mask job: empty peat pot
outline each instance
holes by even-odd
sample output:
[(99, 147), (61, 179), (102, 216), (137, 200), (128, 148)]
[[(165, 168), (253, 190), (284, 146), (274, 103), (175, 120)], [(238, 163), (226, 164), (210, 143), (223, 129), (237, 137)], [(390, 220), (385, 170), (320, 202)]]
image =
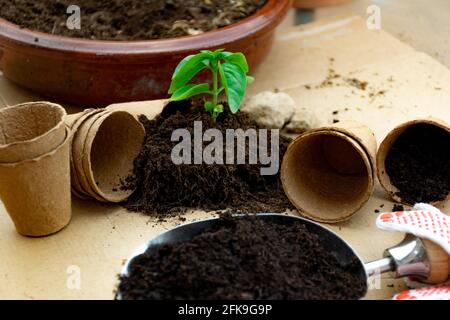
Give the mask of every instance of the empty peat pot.
[(104, 111), (104, 109), (86, 109), (80, 113), (68, 115), (66, 119), (66, 125), (70, 127), (73, 133), (70, 141), (71, 147), (70, 157), (71, 179), (71, 189), (73, 194), (79, 198), (83, 199), (87, 199), (91, 198), (90, 194), (84, 190), (89, 190), (81, 186), (81, 181), (82, 177), (77, 176), (82, 173), (84, 178), (84, 172), (79, 173), (75, 166), (75, 160), (74, 156), (75, 152), (75, 148), (80, 145), (74, 143), (75, 138), (76, 136), (78, 140), (80, 136), (80, 127), (86, 123), (88, 119), (92, 118), (96, 114)]
[(70, 173), (69, 157), (71, 129), (64, 127), (66, 137), (61, 144), (49, 152), (38, 157), (13, 163), (0, 163), (0, 197), (18, 232), (22, 235), (35, 237), (46, 236), (57, 232), (62, 229), (70, 222), (71, 216)]
[(369, 128), (360, 123), (353, 121), (346, 121), (327, 127), (320, 128), (309, 131), (295, 139), (289, 146), (284, 156), (281, 168), (281, 179), (286, 195), (302, 215), (317, 221), (329, 223), (344, 221), (352, 217), (368, 200), (373, 192), (375, 177), (375, 157), (377, 144), (374, 135)]
[(66, 128), (65, 123), (66, 111), (59, 105), (47, 102), (29, 102), (5, 108), (0, 111), (0, 163), (13, 163), (28, 159), (36, 158), (58, 147), (66, 139)]
[(150, 100), (166, 97), (172, 74), (180, 60), (186, 56), (205, 49), (224, 48), (229, 51), (245, 53), (251, 70), (261, 63), (268, 54), (274, 40), (275, 28), (282, 20), (290, 7), (290, 0), (269, 0), (262, 8), (249, 17), (229, 26), (194, 36), (144, 41), (104, 41), (63, 37), (26, 29), (0, 18), (0, 69), (8, 79), (28, 89), (47, 97), (81, 106), (103, 106), (119, 102)]
[(71, 131), (65, 124), (66, 112), (61, 106), (46, 102), (31, 102), (8, 107), (0, 110), (0, 197), (18, 232), (25, 236), (44, 236), (55, 233), (63, 228), (69, 223), (71, 216), (69, 156)]
[[(450, 167), (450, 152), (449, 148), (450, 142), (450, 126), (442, 120), (429, 118), (431, 119), (419, 119), (407, 122), (400, 125), (393, 129), (386, 137), (381, 144), (377, 154), (377, 173), (380, 183), (383, 187), (395, 201), (408, 205), (413, 205), (417, 202), (426, 202), (434, 205), (438, 205), (450, 199), (450, 193), (447, 189), (448, 195), (443, 194), (438, 200), (420, 199), (412, 201), (418, 195), (404, 197), (400, 185), (396, 186), (391, 177), (386, 164), (387, 160), (397, 143), (405, 134), (411, 130), (421, 130), (420, 132), (416, 132), (415, 135), (419, 135), (420, 143), (424, 148), (420, 150), (415, 145), (416, 151), (408, 147), (408, 153), (399, 150), (405, 157), (413, 157), (417, 159), (422, 156), (420, 153), (427, 155), (429, 161), (430, 155), (429, 150), (437, 151), (441, 158), (446, 159), (445, 163), (438, 165), (428, 161), (424, 157), (426, 163), (416, 163), (406, 168), (410, 169), (409, 173), (404, 175), (405, 181), (401, 184), (414, 184), (416, 189), (420, 187), (414, 183), (414, 178), (410, 181), (405, 179), (414, 174), (413, 170), (417, 172), (425, 169), (432, 172), (435, 177), (432, 177), (426, 173), (421, 173), (423, 182), (422, 189), (431, 190), (430, 179), (436, 179), (436, 172), (442, 171), (442, 179), (448, 179), (448, 174)], [(435, 133), (439, 131), (439, 141), (434, 137), (425, 134), (431, 130)], [(443, 186), (438, 185), (433, 188), (442, 191)], [(397, 169), (406, 165), (401, 163), (396, 165)], [(409, 145), (416, 143), (413, 141), (408, 141)]]
[(123, 188), (127, 178), (132, 175), (134, 159), (138, 156), (145, 136), (145, 130), (142, 124), (131, 114), (125, 111), (113, 111), (103, 109), (99, 110), (90, 110), (68, 118), (75, 132), (72, 144), (72, 153), (71, 157), (72, 167), (72, 189), (74, 194), (82, 198), (89, 197), (105, 202), (121, 202), (127, 199), (133, 192), (133, 188)]
[[(258, 218), (271, 222), (288, 225), (298, 222), (302, 223), (310, 232), (318, 235), (321, 240), (321, 245), (329, 252), (336, 256), (343, 266), (353, 265), (357, 262), (353, 272), (363, 281), (367, 282), (368, 277), (377, 274), (388, 272), (393, 272), (395, 277), (414, 276), (425, 282), (432, 283), (439, 283), (446, 280), (449, 274), (450, 260), (447, 253), (437, 245), (429, 241), (409, 235), (399, 244), (385, 251), (384, 258), (365, 264), (353, 249), (337, 234), (319, 224), (303, 218), (278, 214), (257, 214)], [(220, 223), (219, 217), (185, 224), (163, 233), (139, 248), (132, 254), (123, 268), (121, 275), (128, 276), (133, 260), (138, 256), (153, 249), (157, 246), (167, 244), (174, 244), (191, 240), (196, 236)], [(117, 294), (117, 298), (122, 299), (120, 290)], [(446, 264), (441, 264), (444, 256)]]
[(73, 163), (73, 168), (74, 168), (72, 185), (73, 189), (79, 191), (79, 193), (95, 199), (99, 201), (105, 202), (106, 200), (95, 192), (88, 179), (89, 172), (85, 171), (83, 163), (84, 159), (88, 159), (90, 162), (90, 155), (85, 152), (85, 147), (90, 128), (91, 128), (95, 121), (101, 117), (102, 115), (108, 113), (103, 109), (100, 109), (89, 112), (87, 117), (81, 116), (79, 120), (74, 126), (76, 129), (72, 143), (72, 155), (71, 159)]

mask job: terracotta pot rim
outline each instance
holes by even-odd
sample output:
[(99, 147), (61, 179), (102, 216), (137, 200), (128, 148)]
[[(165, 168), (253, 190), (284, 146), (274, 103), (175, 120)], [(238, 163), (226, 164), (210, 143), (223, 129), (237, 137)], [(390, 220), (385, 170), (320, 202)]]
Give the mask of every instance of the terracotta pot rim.
[[(168, 39), (132, 41), (94, 40), (54, 35), (29, 29), (23, 28), (0, 17), (0, 40), (8, 41), (14, 44), (25, 46), (30, 46), (42, 49), (61, 51), (65, 51), (78, 54), (87, 53), (99, 55), (121, 55), (128, 56), (132, 55), (167, 54), (172, 54), (191, 51), (208, 47), (217, 47), (236, 40), (242, 39), (271, 27), (279, 23), (278, 19), (282, 18), (290, 7), (290, 0), (268, 0), (266, 4), (254, 14), (240, 21), (229, 26), (194, 36), (186, 36)], [(34, 41), (38, 38), (39, 42)]]

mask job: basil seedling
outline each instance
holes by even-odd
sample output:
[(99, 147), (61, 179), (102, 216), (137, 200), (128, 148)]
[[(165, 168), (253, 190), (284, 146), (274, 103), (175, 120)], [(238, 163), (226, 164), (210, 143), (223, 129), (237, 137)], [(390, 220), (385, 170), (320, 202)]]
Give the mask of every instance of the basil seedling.
[[(205, 102), (204, 107), (211, 115), (215, 120), (224, 110), (223, 105), (219, 103), (220, 96), (224, 91), (231, 112), (235, 113), (239, 110), (245, 95), (246, 90), (249, 83), (253, 82), (253, 78), (246, 75), (249, 71), (248, 63), (244, 54), (227, 52), (223, 49), (219, 49), (215, 51), (204, 50), (197, 54), (188, 56), (181, 61), (175, 70), (169, 90), (171, 96), (170, 101), (181, 101), (200, 94), (208, 94), (213, 98)], [(192, 84), (188, 83), (200, 72), (205, 69), (210, 69), (212, 76), (212, 89), (209, 83)]]

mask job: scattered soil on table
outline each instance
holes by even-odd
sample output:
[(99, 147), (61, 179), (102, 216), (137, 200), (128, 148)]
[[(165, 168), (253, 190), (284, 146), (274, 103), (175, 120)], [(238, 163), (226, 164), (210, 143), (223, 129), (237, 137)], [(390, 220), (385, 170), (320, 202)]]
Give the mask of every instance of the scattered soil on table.
[[(141, 116), (140, 120), (146, 128), (146, 138), (140, 154), (135, 161), (134, 176), (138, 179), (132, 183), (136, 190), (125, 205), (130, 211), (142, 212), (157, 216), (160, 220), (183, 213), (190, 209), (197, 209), (209, 211), (229, 210), (235, 213), (284, 212), (288, 209), (295, 209), (284, 194), (280, 179), (279, 174), (262, 176), (260, 172), (261, 167), (267, 167), (260, 164), (248, 164), (248, 139), (246, 139), (246, 146), (247, 164), (218, 164), (208, 165), (184, 164), (178, 165), (174, 164), (171, 157), (172, 149), (180, 141), (171, 141), (172, 132), (176, 129), (183, 128), (188, 129), (191, 134), (193, 146), (194, 133), (194, 121), (202, 121), (203, 132), (210, 128), (215, 128), (221, 131), (225, 135), (226, 129), (239, 129), (245, 130), (259, 127), (244, 113), (231, 114), (226, 106), (224, 113), (214, 122), (209, 114), (204, 110), (202, 101), (197, 101), (195, 106), (190, 102), (173, 103), (168, 105), (159, 116), (152, 120), (148, 120), (145, 116)], [(280, 136), (279, 155), (280, 163), (289, 143), (290, 139)], [(224, 142), (223, 154), (226, 154), (227, 146)], [(210, 142), (204, 142), (203, 147), (207, 146)], [(233, 153), (236, 155), (237, 142)]]
[(367, 89), (368, 83), (367, 81), (362, 81), (356, 78), (348, 78), (344, 80), (350, 85), (360, 90), (364, 90), (363, 91)]
[(68, 7), (74, 4), (74, 0), (0, 0), (0, 17), (26, 28), (52, 34), (91, 39), (106, 40), (143, 40), (169, 38), (198, 34), (233, 24), (253, 14), (265, 4), (267, 0), (244, 0), (234, 1), (212, 0), (84, 0), (78, 3), (81, 10), (81, 30), (70, 30), (67, 26), (67, 20), (70, 15), (66, 12)]
[(392, 212), (401, 212), (405, 211), (405, 209), (403, 205), (398, 204), (394, 204), (392, 210)]
[[(334, 58), (330, 58), (329, 61), (329, 66), (327, 76), (320, 84), (315, 86), (316, 89), (328, 87), (331, 87), (335, 85), (334, 81), (340, 79), (342, 75), (337, 74), (333, 66), (335, 61)], [(311, 89), (311, 85), (306, 85), (305, 88), (309, 90)]]
[(450, 134), (445, 130), (429, 124), (416, 124), (405, 131), (396, 141), (393, 145), (386, 158), (385, 164), (387, 173), (390, 177), (392, 184), (399, 189), (398, 196), (408, 203), (413, 204), (421, 202), (428, 203), (445, 199), (449, 193), (450, 189)]
[(238, 219), (229, 217), (222, 219), (222, 223), (194, 237), (191, 241), (172, 245), (163, 245), (155, 247), (133, 260), (128, 277), (121, 277), (118, 289), (124, 299), (221, 299), (230, 300), (240, 299), (357, 299), (363, 296), (366, 290), (366, 283), (356, 275), (358, 264), (357, 260), (345, 267), (329, 250), (324, 249), (318, 236), (309, 232), (300, 222), (289, 225), (285, 225), (260, 219), (252, 215)]
[[(369, 84), (369, 81), (362, 80), (350, 75), (355, 72), (350, 72), (347, 76), (343, 75), (337, 73), (334, 67), (335, 58), (329, 58), (329, 63), (326, 77), (323, 81), (316, 85), (310, 84), (303, 85), (306, 90), (319, 89), (339, 87), (345, 87), (351, 89), (351, 93), (353, 96), (357, 96), (363, 99), (369, 98), (370, 99), (369, 103), (371, 104), (375, 102), (378, 98), (385, 96), (388, 91), (387, 89), (380, 89), (376, 88)], [(388, 82), (393, 82), (392, 76), (386, 80)], [(334, 111), (332, 115), (336, 115), (340, 112)], [(346, 98), (350, 97), (350, 95), (345, 95)], [(359, 111), (362, 111), (358, 108), (355, 108)], [(349, 111), (347, 107), (345, 111)], [(392, 88), (392, 84), (390, 87)]]

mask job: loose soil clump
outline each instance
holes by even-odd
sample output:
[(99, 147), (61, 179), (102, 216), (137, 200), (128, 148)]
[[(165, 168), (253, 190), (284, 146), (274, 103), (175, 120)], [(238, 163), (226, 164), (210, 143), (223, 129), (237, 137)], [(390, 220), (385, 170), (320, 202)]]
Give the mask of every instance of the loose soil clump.
[(357, 299), (363, 296), (366, 291), (366, 282), (356, 275), (358, 261), (345, 266), (329, 251), (324, 249), (319, 236), (310, 232), (299, 222), (287, 225), (260, 219), (254, 215), (240, 218), (223, 217), (220, 224), (203, 232), (190, 241), (171, 245), (160, 245), (135, 258), (131, 263), (129, 275), (121, 277), (118, 289), (123, 300), (146, 299), (223, 299), (227, 300), (266, 299)]
[(68, 7), (74, 4), (72, 0), (0, 0), (0, 17), (26, 28), (52, 34), (73, 37), (102, 40), (144, 40), (170, 38), (199, 34), (233, 24), (253, 14), (267, 2), (267, 0), (243, 0), (237, 1), (205, 0), (85, 0), (77, 3), (81, 10), (81, 29), (70, 30), (66, 23), (70, 15), (66, 12)]
[(405, 207), (402, 205), (398, 204), (394, 204), (392, 210), (392, 212), (401, 212), (405, 211)]
[[(173, 131), (180, 128), (187, 129), (194, 136), (194, 121), (202, 121), (203, 132), (210, 128), (220, 129), (224, 136), (227, 129), (241, 129), (245, 131), (251, 128), (258, 129), (257, 125), (243, 111), (233, 115), (225, 105), (224, 112), (214, 121), (209, 114), (204, 110), (202, 101), (195, 101), (193, 106), (191, 100), (169, 104), (159, 116), (151, 120), (141, 115), (140, 120), (146, 128), (146, 137), (140, 154), (134, 162), (134, 175), (137, 179), (130, 184), (137, 189), (124, 205), (131, 211), (147, 213), (157, 217), (161, 220), (171, 216), (175, 216), (183, 213), (190, 209), (197, 209), (209, 211), (227, 210), (234, 213), (253, 213), (266, 212), (279, 213), (294, 208), (285, 195), (281, 183), (279, 174), (262, 176), (260, 170), (262, 166), (259, 162), (255, 164), (227, 164), (185, 164), (177, 165), (173, 163), (171, 156), (173, 147), (180, 141), (171, 141)], [(280, 164), (289, 143), (290, 139), (280, 136), (279, 155)], [(246, 139), (246, 153), (248, 161), (248, 139)], [(223, 155), (228, 145), (224, 144)], [(203, 146), (210, 144), (204, 142)]]
[(408, 203), (413, 204), (421, 202), (428, 203), (445, 199), (449, 193), (450, 189), (450, 134), (445, 130), (429, 124), (416, 124), (408, 129), (396, 140), (388, 154), (385, 161), (386, 171), (389, 176), (393, 185), (399, 189), (398, 196)]

